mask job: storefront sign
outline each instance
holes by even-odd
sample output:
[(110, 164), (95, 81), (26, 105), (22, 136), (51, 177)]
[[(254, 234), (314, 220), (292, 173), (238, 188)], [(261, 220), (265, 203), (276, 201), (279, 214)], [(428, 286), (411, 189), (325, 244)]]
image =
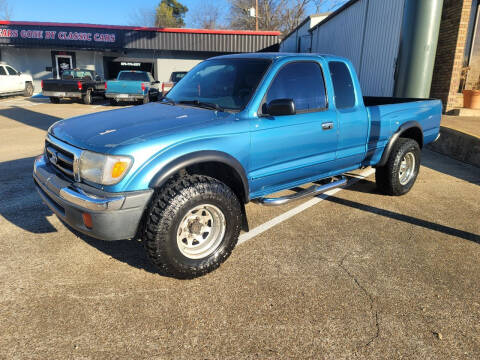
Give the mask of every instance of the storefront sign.
[(117, 38), (115, 33), (84, 32), (70, 31), (35, 30), (17, 29), (12, 29), (0, 28), (0, 38), (21, 39), (53, 40), (68, 41), (81, 41), (86, 42), (109, 43), (116, 43)]

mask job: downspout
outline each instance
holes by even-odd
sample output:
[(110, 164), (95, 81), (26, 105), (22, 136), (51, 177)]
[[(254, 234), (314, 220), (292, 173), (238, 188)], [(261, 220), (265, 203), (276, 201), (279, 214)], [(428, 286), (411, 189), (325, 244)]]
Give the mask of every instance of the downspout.
[(405, 6), (401, 34), (400, 47), (398, 60), (397, 75), (394, 93), (394, 97), (415, 98), (429, 98), (435, 60), (443, 5), (443, 0), (405, 0)]

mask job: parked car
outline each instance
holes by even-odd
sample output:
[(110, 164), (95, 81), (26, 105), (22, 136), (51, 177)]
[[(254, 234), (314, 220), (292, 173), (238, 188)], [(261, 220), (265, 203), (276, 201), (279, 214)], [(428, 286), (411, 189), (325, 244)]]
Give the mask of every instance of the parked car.
[(105, 83), (100, 75), (96, 74), (96, 71), (85, 69), (73, 69), (71, 70), (65, 70), (62, 72), (61, 79), (53, 79), (43, 80), (41, 84), (43, 95), (49, 97), (52, 103), (59, 103), (61, 99), (67, 98), (80, 99), (86, 104), (92, 104), (95, 97), (100, 97), (104, 98), (105, 94)]
[(185, 71), (175, 71), (177, 72), (172, 72), (170, 77), (169, 82), (163, 82), (161, 88), (161, 90), (162, 96), (166, 96), (166, 95), (173, 87), (179, 81), (188, 73)]
[(122, 101), (140, 101), (144, 104), (149, 102), (158, 100), (159, 94), (159, 82), (154, 79), (151, 73), (143, 71), (120, 71), (116, 80), (108, 81), (105, 85), (106, 97), (110, 99), (110, 102), (113, 106)]
[(34, 89), (32, 76), (27, 74), (23, 74), (4, 62), (0, 62), (0, 96), (12, 95), (16, 95), (21, 94), (26, 97), (30, 97), (33, 95)]
[[(148, 258), (164, 272), (182, 278), (199, 276), (216, 268), (227, 259), (235, 246), (241, 229), (249, 231), (244, 205), (253, 200), (262, 205), (279, 205), (346, 185), (344, 173), (368, 166), (376, 167), (376, 181), (380, 190), (389, 195), (403, 195), (412, 188), (419, 172), (421, 148), (438, 138), (442, 109), (440, 100), (363, 97), (356, 73), (350, 61), (339, 57), (307, 54), (256, 53), (215, 57), (199, 64), (184, 77), (162, 101), (139, 107), (97, 113), (60, 121), (51, 126), (46, 137), (45, 153), (35, 160), (33, 175), (40, 195), (53, 212), (73, 228), (90, 236), (106, 240), (139, 238), (144, 242)], [(276, 197), (270, 194), (324, 179), (331, 179), (291, 195)]]

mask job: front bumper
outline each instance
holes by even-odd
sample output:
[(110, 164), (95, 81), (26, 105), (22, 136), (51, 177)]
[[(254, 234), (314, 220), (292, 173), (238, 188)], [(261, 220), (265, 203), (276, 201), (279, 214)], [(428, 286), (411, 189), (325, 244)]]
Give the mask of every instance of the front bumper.
[(106, 93), (105, 96), (107, 98), (114, 99), (117, 101), (127, 101), (142, 100), (148, 95), (140, 94), (124, 94), (110, 93)]
[(80, 98), (82, 97), (82, 93), (78, 92), (64, 92), (48, 91), (44, 91), (43, 90), (42, 95), (48, 97), (67, 98)]
[[(154, 191), (152, 190), (118, 193), (108, 193), (82, 184), (72, 183), (57, 175), (55, 171), (45, 160), (44, 156), (40, 156), (35, 159), (33, 175), (35, 185), (42, 199), (51, 210), (63, 221), (78, 231), (98, 239), (107, 240), (115, 240), (130, 239), (135, 237), (143, 213)], [(88, 228), (84, 223), (83, 213), (91, 214), (92, 227)]]

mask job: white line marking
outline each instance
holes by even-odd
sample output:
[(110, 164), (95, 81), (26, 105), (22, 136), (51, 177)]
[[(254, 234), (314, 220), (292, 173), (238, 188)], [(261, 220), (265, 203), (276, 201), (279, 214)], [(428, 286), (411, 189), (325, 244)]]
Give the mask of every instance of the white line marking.
[[(330, 196), (334, 195), (338, 192), (343, 190), (343, 188), (338, 188), (329, 191), (323, 194), (321, 194), (298, 206), (270, 220), (263, 224), (256, 227), (248, 232), (243, 234), (239, 236), (238, 245), (239, 245), (249, 240), (296, 215), (317, 204)], [(350, 186), (362, 179), (366, 178), (375, 173), (375, 168), (370, 168), (357, 175), (358, 176), (354, 178), (349, 181), (346, 187)]]

